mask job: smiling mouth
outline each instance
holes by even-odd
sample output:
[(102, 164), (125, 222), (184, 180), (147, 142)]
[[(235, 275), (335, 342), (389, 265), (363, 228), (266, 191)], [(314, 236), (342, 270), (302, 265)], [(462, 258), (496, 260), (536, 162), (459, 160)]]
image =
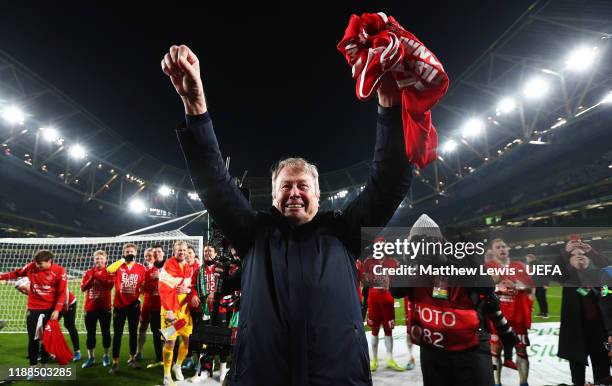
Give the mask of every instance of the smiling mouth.
[(286, 204), (285, 207), (287, 209), (302, 209), (306, 206), (303, 204)]

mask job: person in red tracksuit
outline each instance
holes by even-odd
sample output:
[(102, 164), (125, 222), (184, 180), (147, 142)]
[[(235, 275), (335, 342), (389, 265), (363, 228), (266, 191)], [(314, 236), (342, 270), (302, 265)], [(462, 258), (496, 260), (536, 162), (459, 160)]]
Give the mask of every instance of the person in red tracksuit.
[(135, 244), (129, 242), (123, 246), (123, 258), (109, 266), (106, 270), (114, 275), (115, 294), (113, 304), (113, 330), (114, 332), (112, 346), (113, 363), (109, 372), (111, 374), (116, 374), (119, 370), (119, 358), (121, 345), (121, 341), (126, 320), (128, 321), (129, 340), (130, 358), (127, 365), (132, 368), (140, 368), (135, 359), (137, 347), (137, 332), (140, 313), (140, 302), (139, 297), (144, 283), (146, 272), (145, 267), (141, 264), (135, 261), (137, 254), (137, 248)]
[(90, 368), (95, 362), (94, 352), (96, 344), (96, 327), (99, 322), (102, 336), (102, 340), (104, 353), (102, 363), (104, 367), (110, 366), (109, 350), (111, 343), (110, 325), (111, 321), (111, 290), (114, 284), (114, 277), (106, 271), (107, 253), (102, 250), (95, 251), (93, 257), (94, 265), (91, 269), (87, 270), (81, 282), (81, 290), (86, 293), (84, 309), (85, 313), (85, 323), (87, 334), (87, 339), (86, 343), (88, 352), (88, 359), (83, 363), (82, 368)]
[(161, 326), (161, 319), (160, 317), (161, 305), (158, 288), (159, 276), (159, 269), (162, 268), (165, 261), (165, 252), (162, 246), (158, 244), (146, 249), (144, 253), (146, 267), (146, 271), (143, 290), (144, 294), (140, 315), (140, 320), (136, 360), (142, 359), (142, 354), (146, 338), (147, 329), (150, 327), (153, 337), (153, 343), (156, 357), (154, 362), (148, 365), (147, 368), (162, 366), (162, 347), (163, 343), (160, 330)]
[[(73, 357), (73, 361), (78, 361), (81, 359), (79, 338), (79, 334), (76, 325), (76, 318), (77, 300), (74, 294), (66, 287), (67, 292), (66, 301), (62, 310), (59, 315), (59, 319), (63, 318), (64, 326), (69, 333), (73, 347), (74, 352)], [(28, 295), (30, 290), (30, 282), (27, 276), (18, 280), (15, 284), (15, 288), (22, 294)]]
[(520, 385), (527, 385), (529, 369), (529, 365), (526, 348), (529, 344), (527, 332), (531, 326), (532, 308), (532, 301), (530, 297), (531, 290), (534, 286), (531, 278), (527, 273), (525, 263), (510, 260), (509, 255), (510, 247), (500, 238), (491, 240), (490, 248), (494, 255), (494, 259), (485, 264), (485, 268), (500, 268), (504, 267), (515, 270), (516, 274), (492, 277), (496, 284), (496, 292), (500, 300), (501, 311), (508, 321), (520, 340), (517, 350), (516, 364), (512, 359), (512, 346), (503, 347), (504, 355), (503, 366), (501, 357), (502, 346), (494, 328), (492, 328), (491, 343), (491, 350), (495, 366), (495, 385), (501, 385), (501, 368), (505, 366), (519, 371)]
[(28, 335), (28, 350), (30, 365), (36, 365), (40, 353), (41, 363), (47, 363), (49, 356), (44, 347), (40, 347), (40, 340), (36, 339), (37, 325), (42, 319), (42, 326), (46, 325), (48, 320), (57, 320), (65, 304), (67, 293), (66, 289), (67, 277), (63, 267), (53, 263), (54, 254), (47, 250), (41, 250), (36, 253), (32, 262), (21, 268), (11, 272), (0, 274), (0, 280), (7, 280), (27, 276), (31, 284), (28, 299), (26, 319)]
[(385, 346), (387, 351), (387, 367), (396, 371), (404, 371), (404, 368), (398, 365), (393, 358), (393, 342), (392, 331), (395, 325), (395, 319), (394, 300), (389, 291), (389, 280), (388, 276), (376, 275), (375, 267), (380, 266), (387, 268), (396, 268), (398, 264), (396, 259), (386, 256), (381, 259), (370, 257), (364, 261), (364, 281), (369, 288), (368, 295), (368, 312), (367, 323), (370, 328), (372, 333), (371, 342), (371, 346), (373, 358), (370, 363), (370, 371), (376, 371), (378, 367), (378, 336), (381, 325), (384, 331)]

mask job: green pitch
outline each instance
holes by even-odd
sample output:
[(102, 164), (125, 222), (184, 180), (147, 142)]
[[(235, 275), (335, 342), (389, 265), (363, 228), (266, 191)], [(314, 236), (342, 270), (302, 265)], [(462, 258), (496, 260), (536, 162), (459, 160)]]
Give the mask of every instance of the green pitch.
[[(86, 369), (81, 368), (82, 363), (87, 357), (85, 345), (86, 338), (83, 333), (80, 337), (81, 351), (83, 359), (76, 363), (76, 381), (72, 381), (76, 385), (106, 386), (141, 385), (161, 385), (163, 376), (163, 370), (161, 366), (155, 368), (135, 370), (127, 367), (126, 362), (128, 358), (128, 341), (125, 335), (122, 341), (122, 354), (120, 358), (120, 372), (115, 375), (108, 375), (109, 367), (102, 367), (102, 357), (101, 336), (98, 335), (95, 357), (97, 362), (93, 367)], [(29, 362), (27, 358), (27, 334), (0, 334), (0, 365), (21, 366), (27, 366)], [(145, 367), (149, 363), (154, 361), (155, 357), (150, 334), (145, 344), (144, 359), (139, 363)], [(37, 383), (52, 386), (65, 385), (68, 381), (46, 381)], [(25, 386), (34, 384), (36, 382), (18, 381), (11, 384), (17, 386)], [(193, 375), (193, 371), (184, 371), (184, 376), (189, 377)], [(69, 336), (65, 334), (66, 341), (70, 342)]]

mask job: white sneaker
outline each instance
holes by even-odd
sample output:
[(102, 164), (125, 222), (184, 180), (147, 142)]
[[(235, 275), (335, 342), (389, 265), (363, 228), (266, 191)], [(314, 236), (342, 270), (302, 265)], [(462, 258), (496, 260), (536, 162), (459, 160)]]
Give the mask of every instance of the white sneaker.
[(197, 375), (197, 374), (192, 377), (188, 379), (188, 382), (193, 383), (198, 383), (207, 379), (208, 379), (208, 372), (202, 372), (202, 374), (201, 375)]
[(220, 366), (220, 382), (223, 383), (227, 374), (228, 371), (226, 363), (221, 363)]
[(172, 367), (172, 372), (174, 373), (176, 381), (183, 381), (184, 379), (184, 377), (182, 373), (181, 365), (180, 365), (177, 363), (175, 363)]
[(164, 375), (163, 382), (163, 386), (176, 386), (176, 384), (173, 380), (171, 375)]

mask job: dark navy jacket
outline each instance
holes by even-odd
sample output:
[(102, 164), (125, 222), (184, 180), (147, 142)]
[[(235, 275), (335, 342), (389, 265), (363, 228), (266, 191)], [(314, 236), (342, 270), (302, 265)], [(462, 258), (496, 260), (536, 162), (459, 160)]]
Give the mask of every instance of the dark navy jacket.
[(302, 385), (370, 385), (369, 356), (356, 287), (355, 259), (360, 253), (361, 227), (382, 227), (387, 223), (408, 191), (413, 170), (406, 157), (400, 108), (379, 108), (375, 151), (371, 174), (362, 192), (341, 212), (320, 212), (308, 224), (292, 226), (275, 207), (268, 212), (255, 212), (232, 181), (225, 167), (208, 113), (200, 116), (188, 116), (185, 124), (176, 131), (195, 188), (212, 217), (243, 258), (242, 291), (238, 337), (233, 353), (231, 385), (297, 386)]

